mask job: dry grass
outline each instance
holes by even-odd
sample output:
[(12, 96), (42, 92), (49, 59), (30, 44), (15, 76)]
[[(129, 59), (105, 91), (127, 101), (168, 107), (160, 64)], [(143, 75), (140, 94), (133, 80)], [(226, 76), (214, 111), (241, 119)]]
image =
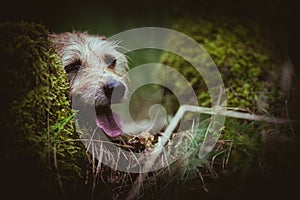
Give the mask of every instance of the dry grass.
[[(66, 142), (81, 142), (85, 143), (90, 153), (86, 153), (89, 157), (91, 166), (87, 168), (86, 183), (91, 183), (91, 193), (92, 199), (106, 198), (117, 199), (139, 199), (146, 196), (144, 194), (149, 192), (154, 194), (165, 189), (175, 180), (180, 180), (184, 182), (191, 178), (199, 177), (201, 183), (201, 187), (205, 192), (209, 191), (204, 181), (208, 177), (218, 177), (218, 173), (226, 169), (230, 159), (232, 149), (237, 140), (220, 138), (216, 141), (211, 154), (205, 157), (200, 157), (200, 151), (207, 134), (212, 121), (211, 117), (204, 119), (196, 131), (193, 126), (188, 130), (176, 132), (175, 129), (185, 112), (198, 112), (202, 114), (215, 115), (221, 115), (235, 118), (260, 121), (271, 123), (286, 123), (288, 120), (269, 117), (230, 110), (230, 111), (219, 110), (194, 106), (182, 106), (172, 120), (164, 132), (153, 134), (149, 132), (142, 132), (140, 135), (132, 137), (123, 137), (113, 141), (97, 140), (92, 138), (71, 140)], [(122, 159), (127, 159), (128, 169), (139, 166), (140, 173), (131, 173), (118, 170), (117, 166), (125, 160)], [(156, 163), (162, 163), (165, 167), (151, 172), (151, 167), (155, 167)], [(57, 164), (56, 157), (54, 154), (54, 165), (58, 172), (60, 167)], [(58, 180), (63, 193), (63, 184), (60, 179), (58, 174)], [(103, 165), (108, 160), (111, 162), (110, 167)], [(58, 149), (61, 144), (56, 144), (54, 150)], [(110, 148), (110, 145), (116, 146), (115, 151)], [(136, 153), (144, 155), (144, 157), (137, 157)], [(147, 198), (155, 198), (155, 195)], [(172, 159), (176, 156), (176, 160)], [(124, 151), (128, 152), (125, 155)]]

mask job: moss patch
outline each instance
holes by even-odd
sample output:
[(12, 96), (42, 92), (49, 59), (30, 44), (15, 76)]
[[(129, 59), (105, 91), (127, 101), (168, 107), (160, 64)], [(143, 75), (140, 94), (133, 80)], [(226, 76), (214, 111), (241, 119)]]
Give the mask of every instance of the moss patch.
[[(259, 112), (263, 113), (267, 110), (274, 112), (280, 101), (281, 94), (279, 89), (280, 73), (282, 69), (280, 68), (283, 63), (282, 49), (285, 46), (280, 46), (278, 40), (273, 40), (268, 32), (258, 25), (251, 22), (240, 21), (224, 17), (216, 17), (208, 18), (198, 17), (194, 18), (190, 17), (185, 17), (177, 21), (174, 26), (174, 29), (183, 33), (189, 36), (198, 42), (210, 55), (216, 64), (222, 76), (226, 89), (228, 107), (238, 107), (253, 112)], [(210, 106), (210, 97), (203, 79), (191, 65), (174, 54), (164, 53), (161, 58), (161, 62), (176, 69), (186, 77), (193, 87), (199, 99), (200, 106)], [(184, 46), (180, 41), (171, 41), (172, 44), (183, 50)]]
[[(74, 114), (70, 107), (70, 103), (67, 98), (68, 85), (65, 73), (60, 61), (53, 48), (52, 43), (48, 37), (49, 32), (42, 25), (27, 23), (5, 23), (0, 25), (0, 29), (1, 75), (1, 90), (4, 107), (4, 113), (0, 116), (5, 125), (5, 129), (7, 133), (1, 136), (1, 142), (5, 150), (0, 153), (6, 160), (11, 169), (26, 167), (28, 171), (24, 172), (20, 172), (20, 180), (24, 175), (26, 180), (22, 180), (26, 189), (26, 182), (33, 180), (36, 191), (50, 190), (54, 193), (48, 193), (56, 197), (60, 195), (58, 183), (73, 183), (65, 185), (67, 191), (69, 186), (76, 186), (75, 182), (83, 176), (82, 168), (84, 161), (84, 152), (82, 147), (79, 142), (74, 142), (78, 137), (74, 129), (74, 122), (72, 118)], [(11, 172), (12, 177), (15, 177), (15, 172)], [(53, 164), (57, 161), (57, 167)]]

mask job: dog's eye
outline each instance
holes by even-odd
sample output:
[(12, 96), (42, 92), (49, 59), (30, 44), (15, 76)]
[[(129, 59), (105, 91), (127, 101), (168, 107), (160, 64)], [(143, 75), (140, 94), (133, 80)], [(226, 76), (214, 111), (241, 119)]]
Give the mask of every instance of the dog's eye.
[(117, 61), (115, 57), (111, 55), (105, 55), (104, 57), (104, 61), (108, 68), (114, 68), (116, 65)]
[(81, 67), (81, 63), (79, 61), (75, 61), (77, 62), (74, 62), (64, 67), (64, 68), (67, 74), (68, 73), (73, 72), (77, 72), (80, 68)]
[(114, 58), (108, 66), (110, 68), (114, 68), (116, 65), (117, 60), (115, 59)]

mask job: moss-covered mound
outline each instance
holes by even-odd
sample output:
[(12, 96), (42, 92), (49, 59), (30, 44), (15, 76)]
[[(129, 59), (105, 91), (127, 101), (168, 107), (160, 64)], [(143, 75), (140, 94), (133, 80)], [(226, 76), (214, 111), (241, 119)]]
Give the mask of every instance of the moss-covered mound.
[[(224, 17), (198, 17), (183, 17), (175, 22), (174, 29), (189, 36), (198, 42), (210, 55), (216, 64), (223, 79), (227, 97), (227, 106), (236, 110), (267, 115), (285, 117), (285, 107), (284, 100), (288, 97), (281, 90), (280, 86), (282, 66), (284, 62), (283, 49), (281, 38), (271, 38), (269, 33), (257, 24), (248, 21), (240, 21)], [(284, 143), (287, 147), (290, 143), (271, 139), (273, 138), (289, 138), (291, 131), (285, 125), (272, 124), (235, 119), (227, 117), (223, 131), (213, 151), (204, 160), (200, 160), (197, 156), (188, 158), (185, 168), (197, 166), (198, 174), (200, 174), (204, 189), (218, 188), (218, 193), (226, 185), (231, 185), (231, 189), (239, 187), (236, 183), (244, 184), (252, 178), (263, 177), (262, 174), (268, 174), (272, 167), (269, 161), (276, 157), (284, 158), (284, 154), (276, 150)], [(204, 81), (200, 75), (191, 64), (174, 54), (164, 52), (161, 58), (161, 62), (179, 71), (189, 81), (198, 97), (200, 106), (211, 106), (211, 99)], [(187, 50), (193, 55), (193, 49), (185, 47), (180, 40), (175, 41), (171, 39), (170, 43), (182, 51)], [(169, 106), (175, 97), (166, 91), (167, 102)], [(221, 177), (220, 182), (212, 181), (211, 177)], [(194, 184), (199, 181), (199, 177), (188, 182)], [(175, 111), (176, 100), (170, 107)], [(272, 150), (268, 148), (271, 142)], [(201, 193), (198, 189), (199, 195), (206, 195)]]
[[(232, 107), (238, 107), (241, 109), (246, 109), (253, 112), (270, 110), (274, 112), (280, 97), (279, 83), (280, 79), (281, 67), (283, 63), (282, 50), (284, 47), (278, 45), (278, 37), (275, 41), (269, 36), (271, 35), (256, 23), (235, 20), (231, 18), (222, 17), (195, 17), (185, 17), (177, 21), (174, 25), (174, 29), (189, 36), (198, 42), (210, 55), (216, 64), (222, 76), (225, 85), (227, 97), (227, 106)], [(210, 106), (211, 100), (205, 84), (198, 72), (187, 62), (175, 55), (165, 52), (161, 59), (161, 62), (176, 69), (186, 77), (192, 85), (199, 98), (200, 105), (205, 106)], [(180, 49), (185, 46), (179, 41), (171, 41), (171, 43), (176, 46)], [(193, 51), (189, 48), (188, 51)]]
[(1, 97), (2, 107), (1, 124), (2, 128), (1, 139), (1, 157), (6, 165), (1, 173), (6, 173), (7, 183), (11, 197), (15, 195), (19, 195), (17, 191), (19, 190), (29, 197), (48, 198), (58, 198), (61, 194), (60, 189), (68, 190), (70, 186), (77, 186), (74, 184), (58, 185), (66, 183), (75, 183), (78, 178), (82, 175), (81, 167), (84, 160), (80, 143), (72, 141), (77, 138), (72, 118), (74, 114), (70, 107), (67, 97), (68, 85), (66, 81), (66, 77), (59, 59), (56, 54), (48, 37), (49, 32), (41, 25), (26, 23), (2, 23), (0, 27), (1, 83)]

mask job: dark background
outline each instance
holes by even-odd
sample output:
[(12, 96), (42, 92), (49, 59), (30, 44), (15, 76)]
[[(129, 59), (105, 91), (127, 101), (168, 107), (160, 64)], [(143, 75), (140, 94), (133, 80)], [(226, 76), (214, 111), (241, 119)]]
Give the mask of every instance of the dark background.
[[(290, 100), (290, 112), (291, 118), (295, 121), (294, 125), (296, 144), (290, 151), (284, 159), (277, 160), (271, 173), (259, 180), (253, 180), (248, 184), (242, 185), (237, 188), (231, 188), (226, 192), (227, 197), (237, 198), (243, 193), (245, 194), (244, 198), (251, 198), (260, 199), (264, 198), (283, 199), (287, 199), (291, 198), (298, 193), (299, 179), (299, 145), (300, 127), (298, 122), (300, 118), (300, 106), (298, 105), (300, 101), (299, 78), (300, 78), (299, 53), (298, 47), (299, 41), (299, 7), (295, 1), (286, 0), (282, 1), (261, 0), (247, 1), (227, 0), (229, 1), (205, 0), (191, 0), (155, 1), (84, 1), (45, 1), (32, 0), (28, 1), (11, 1), (3, 2), (0, 8), (0, 22), (13, 21), (28, 21), (42, 23), (50, 30), (57, 33), (66, 31), (79, 30), (87, 30), (92, 33), (101, 34), (108, 36), (128, 29), (146, 26), (156, 26), (170, 28), (172, 27), (172, 22), (179, 17), (187, 14), (202, 15), (206, 13), (210, 15), (224, 15), (247, 20), (249, 19), (261, 24), (267, 29), (271, 30), (273, 38), (281, 37), (282, 33), (286, 34), (287, 38), (287, 48), (284, 50), (294, 66), (295, 73), (293, 83), (294, 90)], [(294, 166), (285, 166), (285, 159), (295, 159)], [(217, 194), (217, 190), (213, 197), (218, 197), (222, 198), (223, 193)], [(224, 186), (224, 188), (229, 188), (229, 186)]]

